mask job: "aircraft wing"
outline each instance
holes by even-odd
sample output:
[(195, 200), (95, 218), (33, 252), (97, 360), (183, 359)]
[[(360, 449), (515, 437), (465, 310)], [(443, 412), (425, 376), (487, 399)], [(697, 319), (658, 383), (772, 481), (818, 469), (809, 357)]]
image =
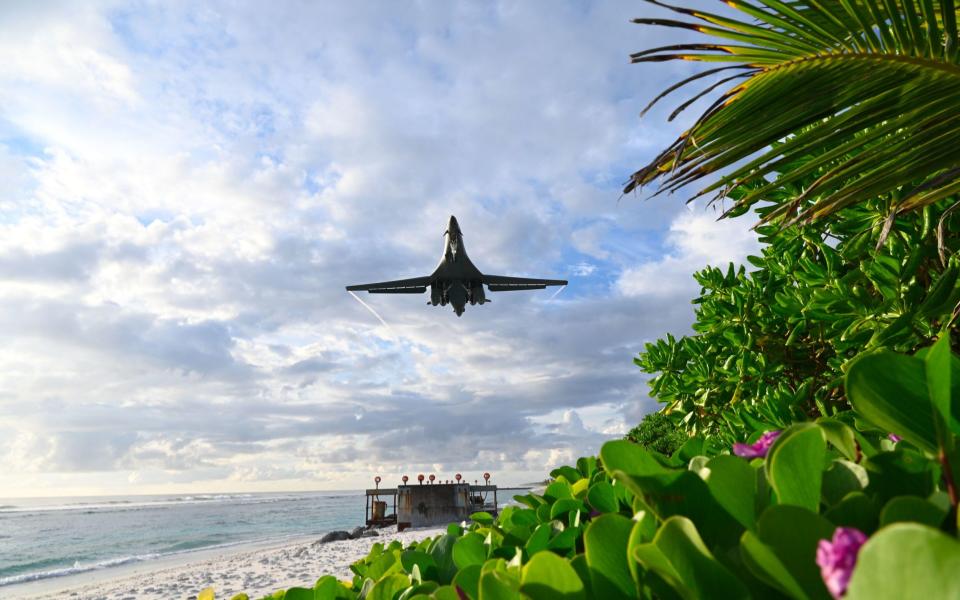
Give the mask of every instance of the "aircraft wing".
[(565, 286), (568, 282), (565, 280), (558, 280), (514, 277), (491, 275), (483, 275), (483, 283), (487, 285), (489, 290), (493, 292), (502, 291), (518, 291), (527, 290), (544, 289), (548, 286)]
[(355, 285), (346, 287), (347, 291), (366, 291), (370, 293), (405, 293), (416, 294), (425, 292), (428, 286), (431, 282), (431, 276), (420, 277), (367, 284)]

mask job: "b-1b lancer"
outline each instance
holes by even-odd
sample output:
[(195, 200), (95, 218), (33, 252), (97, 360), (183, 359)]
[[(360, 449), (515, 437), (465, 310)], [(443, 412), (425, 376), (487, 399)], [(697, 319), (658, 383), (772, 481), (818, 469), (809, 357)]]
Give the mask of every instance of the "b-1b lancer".
[(443, 255), (435, 271), (429, 276), (367, 284), (347, 286), (347, 291), (366, 291), (370, 293), (395, 293), (418, 294), (425, 292), (428, 286), (431, 291), (431, 298), (428, 304), (445, 306), (450, 303), (458, 317), (464, 312), (467, 303), (473, 305), (491, 302), (485, 297), (484, 284), (490, 292), (544, 289), (548, 286), (565, 286), (568, 282), (563, 280), (539, 279), (482, 274), (469, 258), (464, 247), (462, 233), (455, 217), (451, 215), (446, 231)]

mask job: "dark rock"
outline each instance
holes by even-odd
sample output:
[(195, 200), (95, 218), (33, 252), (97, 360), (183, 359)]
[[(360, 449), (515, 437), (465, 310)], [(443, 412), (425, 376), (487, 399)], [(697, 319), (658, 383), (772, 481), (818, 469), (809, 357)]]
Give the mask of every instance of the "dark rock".
[(338, 531), (333, 531), (326, 534), (317, 542), (321, 544), (326, 543), (337, 541), (347, 540), (351, 539), (351, 534), (346, 531), (340, 530)]
[(362, 533), (362, 537), (379, 537), (379, 535), (377, 531), (373, 530), (367, 530)]
[(350, 533), (350, 538), (355, 539), (361, 537), (366, 530), (364, 526), (358, 526), (353, 529)]

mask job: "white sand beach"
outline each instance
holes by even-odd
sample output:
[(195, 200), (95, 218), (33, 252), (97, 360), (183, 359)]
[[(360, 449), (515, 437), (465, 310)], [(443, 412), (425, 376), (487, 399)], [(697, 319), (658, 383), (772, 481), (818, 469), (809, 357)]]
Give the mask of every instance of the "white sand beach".
[(399, 539), (405, 544), (443, 533), (445, 528), (411, 529), (398, 534), (394, 528), (379, 530), (379, 536), (319, 544), (317, 537), (262, 544), (255, 547), (241, 546), (224, 550), (203, 550), (165, 559), (58, 578), (2, 587), (0, 597), (9, 600), (37, 599), (112, 600), (166, 600), (193, 599), (204, 588), (214, 586), (218, 598), (228, 599), (236, 593), (245, 592), (253, 599), (283, 588), (296, 586), (311, 587), (321, 575), (331, 574), (343, 579), (351, 579), (349, 564), (366, 555), (374, 543)]

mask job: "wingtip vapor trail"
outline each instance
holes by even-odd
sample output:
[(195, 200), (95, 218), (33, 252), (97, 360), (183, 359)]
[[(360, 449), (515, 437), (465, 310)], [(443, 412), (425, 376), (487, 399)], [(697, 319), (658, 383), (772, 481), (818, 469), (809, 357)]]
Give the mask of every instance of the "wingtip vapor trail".
[(387, 329), (392, 334), (392, 330), (389, 325), (376, 311), (353, 292), (348, 290), (348, 293), (380, 321)]
[(548, 301), (552, 301), (558, 295), (568, 286), (565, 285), (563, 286), (562, 286), (554, 293), (552, 295), (548, 300)]

